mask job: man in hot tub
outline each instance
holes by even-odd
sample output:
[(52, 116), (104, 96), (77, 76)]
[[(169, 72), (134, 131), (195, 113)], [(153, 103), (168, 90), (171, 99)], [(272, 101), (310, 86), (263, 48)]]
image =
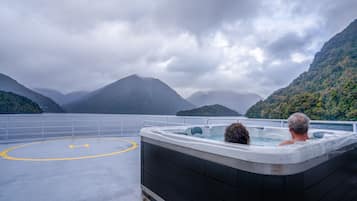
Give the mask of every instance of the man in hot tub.
[(288, 123), (289, 131), (293, 139), (282, 142), (280, 145), (286, 145), (293, 144), (296, 142), (306, 141), (308, 138), (308, 131), (310, 119), (304, 114), (302, 113), (293, 113), (288, 119)]

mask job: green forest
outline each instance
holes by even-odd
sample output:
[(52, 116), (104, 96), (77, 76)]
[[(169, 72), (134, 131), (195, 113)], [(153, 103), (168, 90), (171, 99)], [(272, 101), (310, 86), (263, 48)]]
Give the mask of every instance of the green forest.
[(190, 110), (181, 111), (177, 112), (176, 116), (242, 116), (239, 113), (224, 106), (217, 104), (213, 105), (208, 105), (197, 108)]
[(311, 119), (324, 120), (357, 120), (357, 19), (342, 32), (336, 35), (330, 40), (326, 42), (320, 52), (317, 53), (308, 71), (303, 73), (288, 86), (278, 90), (271, 95), (266, 99), (255, 104), (247, 111), (246, 116), (253, 118), (280, 118), (284, 119), (294, 112), (302, 112), (307, 114)]
[(42, 111), (38, 104), (37, 104), (31, 100), (25, 97), (17, 95), (13, 93), (9, 92), (0, 91), (0, 113), (42, 113)]

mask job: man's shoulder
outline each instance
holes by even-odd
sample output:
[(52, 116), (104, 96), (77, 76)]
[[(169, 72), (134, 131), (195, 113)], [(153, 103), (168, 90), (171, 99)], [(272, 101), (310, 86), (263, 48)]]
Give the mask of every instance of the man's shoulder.
[(280, 145), (285, 145), (294, 144), (294, 141), (292, 140), (289, 140), (285, 141), (279, 144)]

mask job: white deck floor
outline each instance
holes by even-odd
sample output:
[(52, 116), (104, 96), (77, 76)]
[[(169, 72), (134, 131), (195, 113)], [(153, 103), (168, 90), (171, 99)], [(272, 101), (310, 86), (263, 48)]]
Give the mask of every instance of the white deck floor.
[[(140, 179), (140, 147), (128, 150), (132, 145), (127, 142), (112, 140), (96, 140), (92, 138), (87, 140), (74, 140), (48, 141), (31, 144), (23, 143), (9, 144), (0, 144), (0, 152), (11, 147), (15, 147), (19, 145), (26, 144), (26, 147), (20, 147), (10, 151), (6, 154), (11, 160), (0, 158), (0, 200), (23, 201), (99, 201), (113, 201), (111, 200), (130, 201), (141, 200)], [(126, 138), (122, 138), (139, 144), (139, 137), (134, 137)], [(52, 159), (54, 160), (36, 161), (38, 159)], [(86, 156), (100, 156), (87, 159)], [(58, 159), (71, 159), (69, 160), (56, 160)]]

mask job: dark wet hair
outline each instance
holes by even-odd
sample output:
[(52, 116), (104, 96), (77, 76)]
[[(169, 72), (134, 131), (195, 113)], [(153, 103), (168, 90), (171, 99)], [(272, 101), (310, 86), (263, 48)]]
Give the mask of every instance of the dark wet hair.
[(249, 144), (250, 139), (248, 130), (240, 123), (234, 123), (232, 124), (226, 128), (225, 135), (225, 141), (228, 142), (244, 144)]

